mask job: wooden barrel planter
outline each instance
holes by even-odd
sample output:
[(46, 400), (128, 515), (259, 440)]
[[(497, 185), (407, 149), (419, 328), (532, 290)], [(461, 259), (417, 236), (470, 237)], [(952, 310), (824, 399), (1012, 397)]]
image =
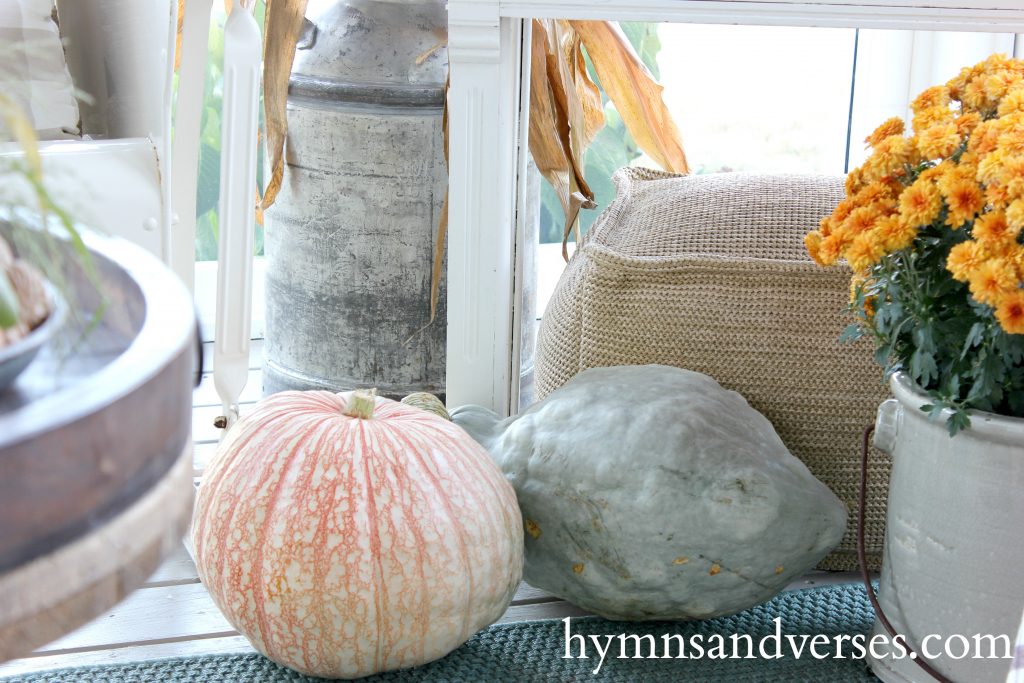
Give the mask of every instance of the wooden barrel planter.
[[(70, 317), (62, 332), (0, 397), (0, 572), (0, 662), (23, 654), (81, 625), (106, 610), (143, 582), (182, 538), (189, 518), (193, 496), (191, 452), (191, 394), (196, 375), (196, 329), (191, 297), (177, 278), (149, 253), (123, 240), (85, 235), (107, 299), (107, 310), (96, 327), (84, 337), (80, 334), (101, 302), (97, 291), (71, 257), (64, 270), (76, 300), (69, 304), (81, 313)], [(59, 346), (78, 343), (78, 349), (62, 358)]]

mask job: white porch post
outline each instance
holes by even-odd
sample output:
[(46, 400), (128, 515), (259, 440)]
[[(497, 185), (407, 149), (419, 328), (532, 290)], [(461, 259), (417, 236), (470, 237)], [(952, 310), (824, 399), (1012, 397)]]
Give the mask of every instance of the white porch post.
[(449, 57), (451, 68), (449, 110), (451, 137), (449, 155), (450, 176), (448, 241), (447, 398), (450, 405), (477, 403), (507, 415), (510, 409), (510, 383), (516, 361), (513, 357), (513, 263), (519, 106), (521, 20), (500, 18), (498, 0), (449, 0)]

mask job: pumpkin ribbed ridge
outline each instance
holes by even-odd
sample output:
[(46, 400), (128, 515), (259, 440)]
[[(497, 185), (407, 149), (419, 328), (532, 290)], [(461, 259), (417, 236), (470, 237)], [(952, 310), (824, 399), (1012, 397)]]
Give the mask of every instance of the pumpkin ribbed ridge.
[(456, 425), (419, 409), (379, 397), (372, 420), (345, 416), (348, 394), (284, 391), (265, 400), (232, 428), (211, 464), (198, 495), (193, 535), (199, 575), (230, 623), (250, 638), (254, 647), (272, 659), (303, 672), (321, 676), (352, 677), (424, 663), (446, 654), (504, 613), (521, 578), (522, 528), (515, 494), (487, 453)]

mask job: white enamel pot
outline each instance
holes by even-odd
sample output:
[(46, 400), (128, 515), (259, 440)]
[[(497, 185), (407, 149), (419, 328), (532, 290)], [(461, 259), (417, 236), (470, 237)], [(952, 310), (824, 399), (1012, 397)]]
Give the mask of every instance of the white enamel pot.
[[(947, 413), (932, 421), (920, 408), (931, 401), (901, 372), (890, 380), (894, 397), (879, 407), (874, 438), (875, 446), (891, 455), (893, 462), (888, 499), (886, 540), (879, 590), (879, 603), (895, 629), (920, 653), (926, 648), (931, 666), (956, 683), (1004, 683), (1012, 661), (1002, 657), (1007, 642), (1012, 652), (1024, 604), (1024, 420), (973, 411), (969, 428), (950, 438), (945, 423)], [(875, 674), (886, 683), (930, 682), (935, 680), (896, 647), (877, 647), (869, 662)], [(876, 620), (873, 634), (885, 634), (882, 625)], [(976, 658), (980, 655), (999, 655), (994, 658)], [(960, 657), (967, 644), (967, 656)]]

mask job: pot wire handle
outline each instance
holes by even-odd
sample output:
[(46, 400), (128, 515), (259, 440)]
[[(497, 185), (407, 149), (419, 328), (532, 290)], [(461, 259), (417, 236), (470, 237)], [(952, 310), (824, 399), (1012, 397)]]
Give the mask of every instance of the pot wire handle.
[(867, 567), (865, 545), (865, 526), (867, 487), (868, 455), (870, 440), (875, 428), (873, 424), (865, 428), (862, 435), (860, 480), (859, 511), (857, 526), (857, 554), (859, 567), (868, 598), (878, 619), (893, 640), (907, 651), (914, 662), (939, 683), (954, 683), (935, 669), (911, 647), (904, 637), (897, 633), (880, 606), (873, 588)]

